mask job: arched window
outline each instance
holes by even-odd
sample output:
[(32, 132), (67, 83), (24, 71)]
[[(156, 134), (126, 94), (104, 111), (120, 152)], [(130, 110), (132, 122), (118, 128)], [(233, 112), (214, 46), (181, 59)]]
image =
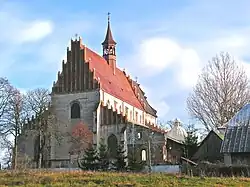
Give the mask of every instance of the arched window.
[(116, 158), (117, 154), (118, 145), (118, 141), (115, 135), (113, 134), (111, 134), (108, 138), (107, 142), (108, 144), (108, 148), (109, 154), (111, 158)]
[(142, 161), (146, 161), (146, 150), (142, 150), (141, 153), (141, 159)]
[(80, 118), (80, 105), (77, 103), (73, 103), (71, 106), (71, 119), (76, 119)]

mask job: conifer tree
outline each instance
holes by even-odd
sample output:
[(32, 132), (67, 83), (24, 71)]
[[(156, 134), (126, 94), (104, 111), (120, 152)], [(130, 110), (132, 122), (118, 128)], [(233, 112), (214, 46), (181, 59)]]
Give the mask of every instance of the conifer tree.
[(96, 170), (98, 166), (98, 155), (97, 151), (93, 145), (90, 146), (85, 150), (84, 155), (79, 164), (79, 166), (81, 169), (88, 170)]
[(125, 156), (125, 152), (124, 147), (123, 145), (119, 145), (117, 151), (116, 161), (115, 161), (114, 165), (117, 171), (122, 171), (126, 170), (126, 163), (125, 159), (128, 157)]
[(185, 137), (185, 139), (183, 143), (184, 143), (184, 156), (187, 158), (191, 158), (197, 149), (198, 145), (198, 136), (196, 135), (197, 129), (195, 129), (194, 125), (189, 125), (187, 128), (187, 137)]
[(107, 170), (109, 166), (109, 161), (107, 147), (105, 144), (103, 138), (100, 143), (100, 145), (98, 149), (98, 161), (99, 169), (103, 170)]

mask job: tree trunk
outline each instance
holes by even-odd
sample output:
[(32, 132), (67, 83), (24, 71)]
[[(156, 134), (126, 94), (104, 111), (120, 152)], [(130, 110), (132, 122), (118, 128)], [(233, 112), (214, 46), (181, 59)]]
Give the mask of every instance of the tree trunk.
[(38, 151), (39, 149), (38, 158), (38, 168), (40, 169), (42, 165), (42, 151), (43, 153), (42, 148), (42, 141), (41, 134), (41, 130), (39, 130), (39, 147)]
[(14, 140), (14, 147), (13, 152), (12, 165), (12, 169), (16, 170), (17, 168), (17, 137), (15, 137)]

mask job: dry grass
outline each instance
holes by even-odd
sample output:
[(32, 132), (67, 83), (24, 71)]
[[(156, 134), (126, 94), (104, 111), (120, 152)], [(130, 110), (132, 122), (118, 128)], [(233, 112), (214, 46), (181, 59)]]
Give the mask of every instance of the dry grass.
[(213, 187), (250, 187), (250, 180), (246, 178), (203, 178), (203, 179), (196, 177), (186, 177), (163, 174), (138, 174), (126, 173), (92, 172), (88, 172), (74, 171), (68, 172), (64, 171), (62, 172), (40, 171), (24, 171), (14, 172), (0, 172), (0, 187), (7, 186), (44, 186), (48, 187), (53, 186), (86, 186), (90, 187), (113, 186), (127, 187), (131, 186), (142, 187), (142, 186), (149, 187), (151, 186), (156, 187), (206, 187), (204, 186)]

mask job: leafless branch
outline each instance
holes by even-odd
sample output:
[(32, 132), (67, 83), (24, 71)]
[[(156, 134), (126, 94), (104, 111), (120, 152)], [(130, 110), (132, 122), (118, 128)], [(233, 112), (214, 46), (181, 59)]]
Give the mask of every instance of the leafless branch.
[(232, 57), (227, 53), (221, 53), (214, 57), (203, 70), (194, 89), (192, 93), (187, 100), (187, 104), (188, 110), (192, 117), (200, 121), (206, 128), (208, 130), (216, 128), (226, 124), (234, 115), (238, 111), (249, 101), (250, 95), (249, 88), (249, 84), (247, 76), (243, 68), (238, 66)]

